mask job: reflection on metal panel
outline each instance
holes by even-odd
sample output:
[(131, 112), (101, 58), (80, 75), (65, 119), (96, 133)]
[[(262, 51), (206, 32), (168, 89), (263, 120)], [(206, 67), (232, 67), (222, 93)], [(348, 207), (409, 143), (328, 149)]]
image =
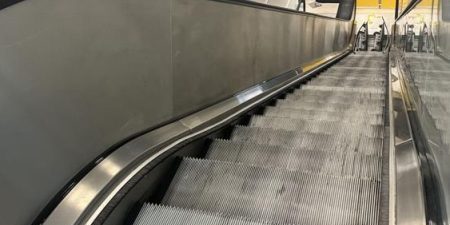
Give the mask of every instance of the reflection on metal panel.
[(404, 52), (400, 64), (405, 72), (407, 85), (411, 89), (409, 97), (411, 103), (410, 108), (411, 114), (416, 122), (416, 133), (422, 169), (427, 205), (427, 224), (449, 224), (450, 206), (450, 134), (449, 130), (450, 126), (450, 62), (450, 23), (444, 19), (448, 14), (446, 7), (447, 0), (435, 0), (432, 5), (429, 1), (423, 1), (397, 22), (397, 32), (395, 36), (395, 46)]
[[(141, 131), (212, 104), (257, 83), (298, 67), (302, 64), (332, 52), (346, 48), (350, 38), (351, 22), (283, 12), (208, 0), (99, 1), (93, 2), (66, 0), (28, 0), (0, 11), (0, 107), (0, 124), (5, 129), (0, 129), (0, 176), (2, 183), (0, 187), (0, 217), (5, 224), (29, 224), (54, 195), (81, 169), (106, 150), (120, 141)], [(115, 173), (114, 167), (110, 166), (104, 173)]]
[(274, 6), (291, 9), (296, 11), (299, 3), (299, 0), (248, 0), (250, 1), (265, 4), (269, 5)]
[(391, 224), (402, 225), (426, 225), (424, 190), (422, 181), (421, 166), (414, 141), (407, 110), (409, 105), (407, 93), (405, 85), (403, 81), (403, 74), (399, 67), (396, 52), (391, 54), (391, 102), (391, 112), (392, 120), (391, 125), (393, 129), (392, 138), (394, 146), (391, 146), (391, 152), (393, 152), (394, 162), (395, 174), (391, 172), (391, 176), (394, 176), (393, 184), (395, 184), (395, 192), (391, 193), (392, 197), (390, 201), (394, 201), (391, 207), (396, 209), (391, 211)]

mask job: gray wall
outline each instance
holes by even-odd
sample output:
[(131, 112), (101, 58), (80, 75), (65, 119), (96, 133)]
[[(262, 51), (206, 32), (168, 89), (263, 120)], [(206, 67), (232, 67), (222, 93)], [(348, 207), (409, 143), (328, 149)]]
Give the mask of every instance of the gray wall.
[(90, 161), (117, 142), (137, 132), (222, 99), (250, 86), (324, 55), (345, 48), (350, 35), (351, 23), (310, 16), (285, 13), (205, 0), (28, 0), (0, 11), (0, 224), (9, 225), (29, 224), (56, 192)]

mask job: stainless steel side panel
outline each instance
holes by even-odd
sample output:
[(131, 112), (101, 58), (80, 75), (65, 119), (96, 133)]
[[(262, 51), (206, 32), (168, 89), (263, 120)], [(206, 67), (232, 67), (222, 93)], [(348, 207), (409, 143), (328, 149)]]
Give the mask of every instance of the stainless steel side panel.
[(407, 92), (401, 78), (402, 74), (395, 58), (396, 54), (390, 53), (390, 75), (391, 79), (390, 84), (391, 88), (390, 93), (390, 100), (391, 138), (392, 143), (391, 148), (391, 168), (393, 168), (390, 174), (391, 179), (390, 206), (390, 225), (426, 225), (425, 204), (424, 196), (423, 179), (421, 173), (421, 167), (416, 148), (414, 142), (405, 103), (408, 99)]
[(104, 151), (133, 134), (214, 103), (257, 83), (298, 67), (334, 51), (343, 50), (348, 44), (352, 23), (308, 15), (303, 15), (206, 0), (135, 0), (129, 1), (111, 0), (107, 1), (65, 0), (27, 0), (0, 11), (0, 150), (0, 224), (11, 225), (29, 224), (54, 195), (80, 170)]
[[(450, 95), (448, 79), (450, 66), (450, 21), (445, 19), (450, 13), (443, 8), (443, 4), (448, 4), (447, 0), (435, 0), (431, 2), (422, 1), (396, 22), (397, 28), (395, 35), (395, 47), (403, 51), (401, 55), (404, 71), (408, 74), (407, 79), (408, 85), (411, 89), (410, 101), (412, 106), (410, 110), (417, 114), (417, 125), (420, 129), (426, 153), (421, 156), (429, 168), (425, 170), (431, 175), (423, 177), (428, 179), (424, 183), (430, 186), (432, 190), (427, 193), (427, 203), (428, 223), (443, 224), (449, 224), (450, 210), (450, 150), (447, 142), (449, 135), (447, 122), (450, 116), (447, 106)], [(407, 49), (405, 33), (406, 25), (414, 25), (415, 41), (412, 51)], [(419, 50), (417, 41), (428, 39), (428, 48), (423, 48)], [(429, 34), (419, 37), (420, 32), (426, 26)], [(442, 108), (442, 113), (436, 112), (436, 108)]]
[(396, 225), (426, 225), (425, 209), (423, 195), (422, 181), (420, 173), (420, 165), (417, 156), (413, 141), (411, 140), (396, 145), (396, 165), (397, 177), (396, 185), (397, 183), (396, 194), (397, 199), (396, 202)]

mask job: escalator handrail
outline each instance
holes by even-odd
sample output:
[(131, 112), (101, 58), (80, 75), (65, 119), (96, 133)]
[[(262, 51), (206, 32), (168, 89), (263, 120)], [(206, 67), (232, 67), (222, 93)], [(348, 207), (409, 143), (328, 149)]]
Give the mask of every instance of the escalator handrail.
[(348, 22), (353, 20), (353, 18), (352, 18), (348, 20), (334, 17), (326, 16), (318, 14), (307, 12), (302, 11), (298, 11), (294, 9), (286, 8), (273, 5), (266, 4), (253, 1), (245, 0), (210, 0), (213, 1), (224, 2), (229, 3), (243, 5), (245, 6), (257, 8), (269, 10), (274, 10), (280, 12), (306, 15), (323, 18), (332, 20), (343, 21)]

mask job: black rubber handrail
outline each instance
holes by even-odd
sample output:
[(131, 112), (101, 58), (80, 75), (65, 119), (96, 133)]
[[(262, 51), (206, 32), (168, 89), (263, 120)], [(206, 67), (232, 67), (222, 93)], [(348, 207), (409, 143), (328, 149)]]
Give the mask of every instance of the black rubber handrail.
[(412, 10), (420, 3), (421, 3), (422, 0), (411, 0), (411, 1), (407, 6), (400, 14), (396, 20), (396, 22), (400, 20), (401, 19)]
[[(292, 9), (275, 6), (256, 2), (245, 0), (214, 0), (212, 1), (217, 1), (233, 3), (252, 7), (265, 9), (278, 11), (287, 13), (302, 14), (307, 15), (324, 18), (341, 21), (351, 21), (352, 19), (348, 20), (337, 18), (325, 16), (317, 14), (299, 11)], [(0, 10), (4, 9), (15, 4), (26, 0), (0, 0)]]
[(0, 10), (1, 10), (17, 3), (18, 3), (25, 0), (0, 0)]
[(306, 15), (324, 18), (334, 20), (342, 21), (346, 21), (347, 22), (353, 20), (351, 19), (347, 20), (343, 19), (316, 14), (307, 12), (299, 11), (293, 9), (276, 6), (247, 0), (212, 0), (215, 1), (224, 2), (242, 5), (257, 8), (276, 11), (287, 13), (298, 14)]

